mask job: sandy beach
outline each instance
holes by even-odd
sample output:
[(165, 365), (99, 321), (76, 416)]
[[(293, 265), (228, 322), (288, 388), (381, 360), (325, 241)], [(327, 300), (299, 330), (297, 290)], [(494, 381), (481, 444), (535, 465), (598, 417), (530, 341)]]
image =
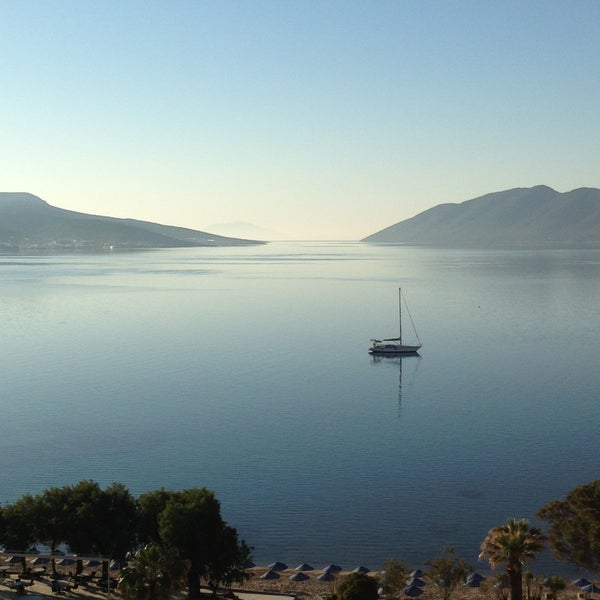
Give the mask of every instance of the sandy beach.
[[(321, 581), (316, 578), (322, 571), (317, 569), (306, 574), (310, 577), (306, 581), (296, 582), (289, 577), (298, 572), (291, 568), (279, 572), (279, 578), (272, 580), (261, 579), (261, 575), (267, 571), (267, 567), (256, 567), (250, 570), (251, 576), (243, 585), (232, 590), (236, 597), (242, 600), (291, 600), (296, 599), (317, 600), (335, 592), (338, 585), (351, 572), (345, 571), (339, 572), (331, 582)], [(17, 600), (21, 598), (36, 598), (42, 600), (64, 597), (73, 600), (104, 600), (108, 597), (120, 597), (117, 589), (111, 588), (109, 593), (106, 587), (99, 586), (96, 580), (82, 583), (74, 587), (68, 576), (58, 580), (63, 582), (65, 589), (60, 593), (52, 590), (53, 579), (47, 574), (37, 579), (22, 579), (25, 585), (23, 595), (8, 585), (14, 585), (18, 577), (14, 574), (0, 581), (0, 600)], [(457, 588), (452, 595), (452, 600), (501, 600), (508, 597), (508, 590), (498, 590), (493, 587), (495, 577), (491, 577), (478, 588)], [(440, 600), (443, 596), (441, 590), (428, 581), (422, 588), (421, 600)], [(564, 591), (558, 593), (557, 600), (581, 600), (580, 590), (570, 582)], [(187, 596), (182, 592), (171, 596), (173, 600), (182, 600)], [(203, 596), (209, 596), (210, 592), (207, 588), (203, 588)], [(544, 592), (540, 595), (542, 600), (549, 600)], [(369, 575), (377, 578), (378, 573), (371, 571)], [(588, 599), (593, 600), (593, 596), (587, 595)]]

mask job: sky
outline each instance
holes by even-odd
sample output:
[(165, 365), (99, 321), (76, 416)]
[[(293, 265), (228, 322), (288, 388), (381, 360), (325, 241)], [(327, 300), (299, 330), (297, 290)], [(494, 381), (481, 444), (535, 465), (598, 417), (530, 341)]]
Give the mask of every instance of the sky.
[(357, 240), (444, 202), (460, 202), (494, 191), (544, 184), (562, 192), (581, 187), (600, 187), (600, 0), (367, 0), (125, 0), (0, 0), (0, 192), (31, 192), (55, 206), (86, 213), (133, 218), (209, 231), (211, 225), (244, 221), (265, 229), (272, 239), (321, 240)]

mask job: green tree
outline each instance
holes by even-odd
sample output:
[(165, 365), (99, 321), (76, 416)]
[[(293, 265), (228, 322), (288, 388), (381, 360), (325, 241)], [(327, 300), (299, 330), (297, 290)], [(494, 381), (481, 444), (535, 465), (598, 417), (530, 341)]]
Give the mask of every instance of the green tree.
[(169, 499), (173, 496), (173, 492), (167, 491), (162, 487), (158, 490), (152, 491), (143, 494), (138, 497), (136, 503), (136, 530), (138, 543), (143, 546), (149, 543), (159, 543), (161, 539), (159, 531), (159, 516), (165, 508)]
[(339, 600), (377, 600), (378, 596), (378, 585), (377, 580), (364, 573), (351, 573), (342, 579), (337, 589), (337, 596)]
[(185, 567), (173, 549), (168, 549), (155, 544), (150, 544), (136, 552), (131, 565), (122, 570), (118, 584), (118, 590), (126, 600), (160, 600), (169, 598), (171, 593), (179, 590), (183, 587), (185, 576)]
[[(6, 505), (2, 510), (2, 527), (0, 543), (4, 546), (6, 550), (24, 551), (34, 543), (36, 542), (36, 501), (31, 495), (26, 494), (14, 503)], [(24, 557), (22, 563), (23, 572), (25, 572), (26, 566)]]
[(242, 583), (251, 576), (245, 571), (251, 561), (251, 550), (243, 540), (239, 542), (237, 531), (224, 523), (222, 528), (217, 532), (217, 536), (209, 558), (203, 572), (204, 578), (215, 596), (219, 587), (225, 587), (229, 589), (233, 583)]
[(542, 593), (545, 579), (543, 575), (536, 575), (529, 570), (524, 572), (523, 576), (524, 584), (524, 594), (525, 600), (542, 600)]
[[(69, 518), (67, 535), (65, 541), (73, 552), (84, 555), (101, 555), (122, 560), (134, 545), (135, 533), (135, 501), (124, 486), (118, 483), (112, 484), (103, 491), (96, 482), (85, 480), (70, 488), (68, 492), (69, 498)], [(103, 575), (108, 576), (108, 563), (103, 561)]]
[(36, 510), (36, 534), (37, 540), (47, 546), (53, 551), (67, 538), (70, 515), (70, 487), (64, 487), (60, 488), (54, 487), (46, 490), (35, 498)]
[(409, 567), (401, 561), (392, 559), (388, 559), (382, 566), (382, 573), (380, 581), (384, 594), (387, 598), (391, 598), (397, 595), (406, 585), (406, 581), (410, 571)]
[(473, 570), (469, 564), (459, 556), (455, 554), (453, 548), (449, 547), (445, 552), (434, 559), (430, 563), (430, 568), (428, 572), (428, 576), (434, 584), (441, 589), (444, 600), (448, 600), (458, 585), (464, 582), (468, 574)]
[(508, 519), (506, 524), (491, 529), (481, 545), (480, 560), (487, 559), (491, 567), (495, 568), (499, 565), (505, 565), (510, 584), (511, 600), (522, 600), (523, 584), (522, 580), (523, 566), (544, 548), (545, 539), (539, 528), (530, 525), (529, 521), (525, 519)]
[(550, 523), (550, 528), (548, 534), (549, 544), (555, 557), (591, 571), (600, 571), (600, 479), (577, 487), (570, 492), (564, 500), (555, 500), (541, 508), (538, 513), (538, 517)]
[(176, 549), (182, 558), (188, 561), (187, 581), (189, 598), (198, 598), (200, 594), (200, 579), (210, 561), (212, 549), (216, 546), (218, 533), (225, 526), (220, 513), (220, 505), (213, 493), (205, 488), (199, 489), (195, 488), (174, 493), (170, 497), (164, 509), (159, 516), (159, 534), (164, 543)]
[(566, 582), (562, 577), (558, 576), (552, 576), (544, 579), (544, 584), (547, 588), (551, 590), (552, 598), (555, 600), (557, 599), (558, 592), (564, 590), (566, 587)]

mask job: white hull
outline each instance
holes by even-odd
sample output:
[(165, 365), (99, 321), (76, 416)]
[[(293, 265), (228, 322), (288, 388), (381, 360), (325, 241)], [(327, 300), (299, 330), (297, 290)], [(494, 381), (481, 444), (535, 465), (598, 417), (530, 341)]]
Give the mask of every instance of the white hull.
[(414, 354), (418, 352), (422, 345), (409, 346), (405, 345), (389, 344), (374, 344), (368, 350), (369, 354), (384, 355)]

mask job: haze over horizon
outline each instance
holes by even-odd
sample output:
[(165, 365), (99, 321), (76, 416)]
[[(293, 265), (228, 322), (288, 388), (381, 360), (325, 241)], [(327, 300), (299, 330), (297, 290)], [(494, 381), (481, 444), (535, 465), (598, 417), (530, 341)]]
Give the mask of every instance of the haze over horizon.
[(362, 2), (193, 1), (84, 3), (68, 0), (37, 3), (8, 0), (0, 9), (0, 45), (3, 71), (0, 191), (33, 193), (53, 205), (78, 212), (137, 219), (207, 231), (210, 224), (244, 222), (281, 234), (281, 239), (359, 239), (441, 203), (460, 202), (495, 191), (545, 184), (563, 193), (579, 187), (600, 187), (597, 156), (600, 94), (600, 3), (592, 1), (529, 3), (450, 3), (439, 0)]

